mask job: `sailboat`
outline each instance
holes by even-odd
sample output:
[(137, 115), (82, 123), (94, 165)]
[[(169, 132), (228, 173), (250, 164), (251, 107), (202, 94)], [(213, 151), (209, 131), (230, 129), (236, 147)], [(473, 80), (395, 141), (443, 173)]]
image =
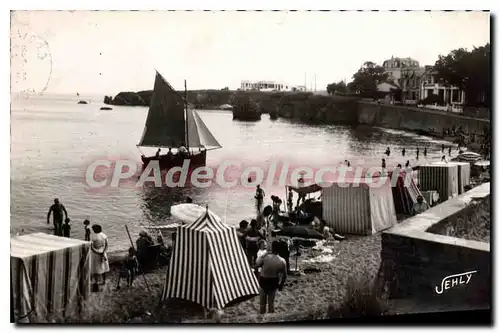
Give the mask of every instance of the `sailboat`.
[[(137, 147), (146, 147), (167, 148), (168, 153), (148, 157), (142, 154), (141, 158), (145, 167), (152, 160), (159, 160), (160, 168), (165, 169), (177, 166), (182, 166), (186, 159), (190, 160), (189, 167), (205, 166), (207, 150), (223, 148), (213, 135), (195, 110), (188, 108), (186, 80), (185, 83), (185, 94), (184, 98), (175, 90), (171, 86), (157, 70), (156, 73), (154, 90), (143, 133)], [(186, 147), (185, 153), (181, 147)]]

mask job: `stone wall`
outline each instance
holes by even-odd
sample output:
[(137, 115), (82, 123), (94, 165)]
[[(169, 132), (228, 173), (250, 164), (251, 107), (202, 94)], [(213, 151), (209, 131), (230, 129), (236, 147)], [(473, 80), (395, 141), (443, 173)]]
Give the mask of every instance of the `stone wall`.
[(485, 119), (480, 119), (439, 111), (422, 109), (414, 107), (380, 104), (369, 102), (359, 101), (357, 104), (357, 123), (388, 128), (406, 130), (419, 131), (427, 131), (433, 128), (438, 134), (442, 133), (443, 129), (450, 129), (454, 126), (459, 126), (471, 132), (482, 133), (485, 126), (490, 128), (490, 121)]
[[(430, 233), (425, 231), (430, 227), (451, 216), (463, 210), (473, 198), (484, 198), (490, 194), (490, 184), (486, 183), (459, 196), (434, 207), (423, 213), (409, 219), (383, 233), (382, 238), (382, 270), (387, 291), (391, 298), (409, 298), (417, 300), (442, 304), (459, 305), (478, 305), (491, 304), (490, 292), (491, 276), (491, 259), (489, 243), (473, 241)], [(474, 271), (468, 284), (460, 284), (438, 294), (435, 289), (441, 290), (441, 283), (446, 276)], [(467, 280), (464, 276), (463, 281)]]

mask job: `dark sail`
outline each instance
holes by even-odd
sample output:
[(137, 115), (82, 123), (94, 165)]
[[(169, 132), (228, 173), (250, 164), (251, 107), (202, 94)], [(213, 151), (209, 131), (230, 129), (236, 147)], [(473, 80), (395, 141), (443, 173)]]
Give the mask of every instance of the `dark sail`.
[(168, 83), (158, 71), (156, 75), (153, 94), (142, 137), (138, 145), (144, 147), (178, 147), (183, 144), (186, 145), (185, 138), (185, 101)]

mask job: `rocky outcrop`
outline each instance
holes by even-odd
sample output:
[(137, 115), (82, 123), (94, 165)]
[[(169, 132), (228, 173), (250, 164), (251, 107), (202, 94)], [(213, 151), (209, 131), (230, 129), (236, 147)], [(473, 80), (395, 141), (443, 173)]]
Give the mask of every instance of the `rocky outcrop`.
[(112, 104), (115, 105), (120, 105), (139, 106), (145, 106), (150, 105), (145, 103), (144, 99), (137, 93), (133, 92), (122, 92), (115, 96), (115, 97)]
[(238, 94), (234, 96), (231, 104), (233, 105), (233, 119), (235, 120), (256, 121), (261, 120), (261, 112), (259, 106), (252, 98), (247, 95), (243, 94)]
[(76, 104), (88, 104), (88, 102), (83, 100), (81, 100)]
[[(222, 105), (228, 104), (234, 106), (233, 114), (236, 120), (243, 116), (243, 119), (260, 120), (262, 113), (269, 113), (273, 119), (277, 116), (284, 118), (292, 118), (307, 122), (352, 124), (356, 123), (356, 102), (360, 98), (343, 96), (327, 96), (315, 95), (309, 92), (271, 92), (249, 91), (211, 90), (194, 90), (187, 93), (188, 104), (197, 109), (220, 109)], [(153, 90), (146, 90), (137, 92), (121, 92), (115, 97), (105, 96), (104, 103), (114, 105), (141, 106), (150, 106)], [(185, 94), (180, 91), (181, 96)]]

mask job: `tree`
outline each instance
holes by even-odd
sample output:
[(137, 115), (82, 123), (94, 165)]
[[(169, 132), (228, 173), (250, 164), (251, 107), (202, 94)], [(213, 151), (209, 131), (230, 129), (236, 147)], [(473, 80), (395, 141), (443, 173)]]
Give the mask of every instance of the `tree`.
[(354, 93), (369, 97), (374, 97), (377, 92), (377, 85), (382, 82), (387, 81), (388, 76), (383, 67), (375, 64), (375, 63), (369, 61), (364, 63), (362, 67), (353, 75), (353, 81), (348, 84), (349, 90)]
[(338, 81), (340, 82), (328, 84), (327, 87), (327, 93), (331, 95), (335, 94), (336, 93), (346, 94), (348, 91), (347, 86), (344, 81)]
[(435, 74), (438, 79), (442, 80), (445, 84), (458, 87), (465, 92), (466, 104), (471, 105), (478, 105), (483, 104), (489, 107), (491, 99), (491, 88), (490, 73), (491, 69), (490, 60), (490, 44), (488, 43), (484, 46), (475, 48), (471, 51), (462, 48), (451, 51), (447, 56), (440, 55), (434, 66)]

